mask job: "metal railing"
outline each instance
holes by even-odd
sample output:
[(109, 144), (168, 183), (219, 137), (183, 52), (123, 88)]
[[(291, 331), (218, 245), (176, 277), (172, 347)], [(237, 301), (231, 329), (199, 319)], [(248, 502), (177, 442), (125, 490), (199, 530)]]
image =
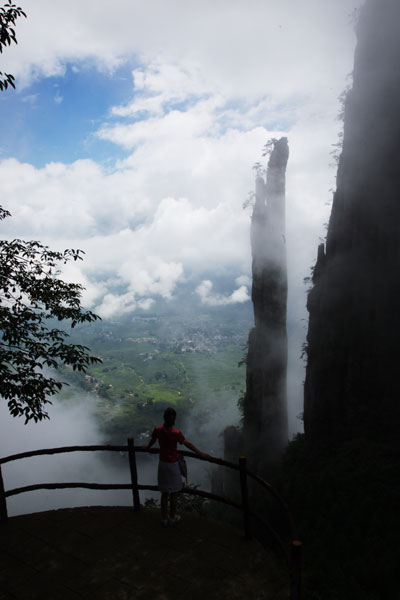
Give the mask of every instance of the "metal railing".
[[(139, 512), (141, 507), (139, 490), (159, 491), (157, 485), (142, 485), (138, 483), (136, 459), (136, 453), (159, 454), (159, 449), (151, 449), (147, 450), (135, 445), (132, 437), (127, 439), (127, 445), (99, 445), (73, 446), (54, 448), (25, 452), (0, 458), (0, 521), (8, 520), (7, 498), (22, 493), (44, 489), (60, 489), (83, 488), (97, 490), (131, 490), (133, 498), (133, 509)], [(212, 457), (203, 457), (188, 451), (179, 451), (182, 455), (199, 460), (223, 466), (239, 472), (241, 504), (227, 497), (195, 488), (184, 486), (181, 492), (190, 495), (195, 495), (229, 505), (243, 512), (243, 526), (245, 539), (252, 540), (252, 531), (251, 520), (255, 519), (265, 527), (275, 541), (285, 557), (290, 574), (290, 600), (300, 600), (301, 564), (302, 544), (297, 537), (295, 525), (289, 509), (286, 503), (277, 491), (267, 482), (247, 469), (247, 462), (246, 457), (240, 457), (238, 463), (235, 463)], [(14, 461), (35, 456), (61, 454), (77, 451), (89, 452), (95, 451), (127, 452), (129, 464), (131, 482), (126, 484), (105, 484), (82, 482), (48, 483), (42, 483), (5, 490), (2, 475), (2, 465)], [(251, 510), (249, 502), (248, 485), (248, 478), (254, 481), (274, 498), (283, 510), (289, 530), (290, 541), (286, 543), (270, 523)]]

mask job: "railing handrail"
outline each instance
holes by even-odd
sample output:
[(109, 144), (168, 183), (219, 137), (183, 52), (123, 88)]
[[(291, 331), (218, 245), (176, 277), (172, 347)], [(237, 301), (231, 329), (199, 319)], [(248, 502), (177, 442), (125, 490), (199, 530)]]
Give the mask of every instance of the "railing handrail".
[[(142, 485), (137, 482), (137, 475), (135, 453), (159, 454), (161, 449), (157, 448), (146, 449), (141, 446), (134, 447), (133, 438), (128, 438), (128, 445), (80, 445), (41, 449), (15, 454), (0, 458), (0, 520), (7, 520), (7, 511), (6, 498), (22, 493), (44, 489), (69, 489), (80, 488), (98, 490), (116, 490), (121, 489), (132, 490), (134, 498), (134, 507), (137, 511), (140, 507), (139, 490), (159, 491), (158, 485)], [(180, 454), (188, 457), (223, 466), (240, 472), (242, 504), (235, 502), (230, 498), (195, 488), (183, 487), (182, 493), (204, 497), (224, 503), (243, 511), (245, 535), (247, 539), (251, 538), (250, 526), (248, 520), (249, 516), (255, 517), (268, 529), (281, 549), (288, 563), (291, 574), (291, 600), (298, 600), (300, 596), (300, 562), (301, 542), (297, 539), (296, 530), (293, 518), (287, 504), (271, 484), (247, 469), (245, 457), (241, 457), (238, 464), (222, 459), (209, 456), (205, 457), (183, 449)], [(131, 472), (131, 484), (115, 484), (80, 482), (44, 483), (20, 487), (5, 491), (2, 476), (1, 465), (18, 460), (38, 456), (71, 453), (78, 451), (105, 451), (124, 452), (128, 453)], [(285, 512), (290, 527), (291, 543), (291, 552), (287, 551), (283, 542), (279, 535), (270, 524), (249, 509), (247, 494), (247, 476), (259, 484), (277, 500)]]
[(36, 456), (66, 453), (77, 451), (120, 451), (128, 451), (128, 445), (76, 445), (74, 446), (69, 446), (43, 449), (25, 452), (7, 456), (0, 459), (0, 465), (9, 462), (25, 458), (28, 458)]
[[(54, 448), (50, 448), (24, 452), (0, 458), (0, 465), (12, 461), (42, 455), (47, 455), (65, 453), (76, 451), (111, 451), (128, 452), (128, 445), (76, 445), (74, 446), (67, 446)], [(184, 450), (179, 450), (180, 454), (201, 460), (229, 467), (235, 470), (239, 470), (238, 464), (211, 456), (205, 457), (200, 456), (190, 451)], [(160, 450), (157, 448), (145, 449), (140, 446), (134, 446), (135, 452), (144, 453), (159, 454)]]
[[(77, 445), (43, 449), (25, 452), (7, 456), (0, 459), (0, 465), (13, 461), (43, 455), (47, 455), (67, 453), (78, 451), (107, 451), (128, 452), (128, 445)], [(247, 475), (258, 483), (267, 491), (277, 499), (286, 513), (290, 523), (291, 529), (291, 536), (294, 540), (297, 537), (294, 522), (290, 511), (287, 504), (277, 491), (273, 487), (272, 485), (246, 468)], [(227, 467), (235, 470), (239, 470), (239, 465), (230, 461), (210, 456), (204, 457), (190, 451), (184, 450), (179, 450), (182, 455)], [(145, 449), (139, 446), (134, 446), (135, 452), (144, 453), (159, 454), (159, 448)]]
[[(55, 483), (51, 482), (47, 483), (34, 484), (5, 491), (5, 498), (31, 491), (35, 491), (43, 489), (71, 489), (80, 488), (98, 490), (132, 490), (132, 484), (116, 484), (80, 482), (69, 482)], [(241, 510), (243, 506), (238, 503), (233, 501), (228, 498), (209, 492), (184, 486), (182, 489), (182, 493), (186, 493), (189, 495), (196, 495), (222, 502)], [(137, 486), (138, 490), (142, 490), (159, 491), (158, 486), (149, 484), (145, 485), (139, 483)]]

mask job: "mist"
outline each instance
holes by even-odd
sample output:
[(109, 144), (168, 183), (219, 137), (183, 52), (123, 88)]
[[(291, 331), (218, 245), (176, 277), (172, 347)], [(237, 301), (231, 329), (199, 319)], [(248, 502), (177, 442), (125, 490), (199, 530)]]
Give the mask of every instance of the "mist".
[[(32, 421), (25, 425), (23, 418), (15, 418), (10, 415), (5, 400), (0, 400), (0, 453), (2, 457), (27, 451), (75, 445), (104, 445), (104, 439), (96, 423), (96, 401), (88, 395), (82, 394), (67, 400), (55, 398), (48, 410), (50, 419), (36, 423)], [(98, 483), (130, 483), (130, 475), (127, 455), (115, 452), (74, 452), (63, 455), (41, 456), (13, 461), (2, 466), (5, 490), (40, 483), (83, 482)], [(97, 505), (122, 506), (132, 506), (132, 494), (130, 490), (98, 490), (72, 489), (70, 490), (41, 490), (19, 494), (7, 499), (8, 512), (10, 516), (68, 507)], [(139, 484), (157, 484), (157, 457), (137, 455)], [(151, 493), (140, 491), (141, 500), (151, 497)], [(125, 445), (127, 440), (121, 440), (120, 444)]]
[[(217, 458), (224, 458), (224, 442), (223, 433), (225, 428), (231, 425), (239, 427), (241, 422), (241, 416), (238, 405), (238, 396), (228, 391), (223, 391), (216, 394), (208, 389), (207, 382), (203, 381), (200, 385), (205, 398), (201, 403), (194, 406), (189, 417), (180, 424), (178, 412), (176, 426), (181, 430), (187, 440), (191, 442), (199, 449)], [(215, 466), (195, 459), (188, 459), (188, 485), (199, 485), (201, 489), (210, 489), (212, 476)]]
[[(96, 416), (97, 402), (90, 394), (77, 394), (69, 399), (54, 397), (48, 409), (50, 419), (36, 423), (32, 421), (25, 425), (24, 419), (11, 417), (5, 400), (0, 401), (0, 457), (28, 451), (74, 445), (100, 445), (105, 443), (103, 435), (98, 425)], [(98, 483), (131, 483), (128, 460), (126, 453), (100, 452), (76, 452), (58, 455), (32, 457), (6, 463), (2, 468), (5, 490), (41, 483), (83, 482)], [(223, 457), (223, 430), (228, 424), (239, 425), (240, 417), (236, 396), (226, 391), (218, 393), (217, 397), (207, 386), (207, 382), (200, 383), (205, 400), (194, 406), (189, 417), (181, 419), (178, 411), (176, 427), (182, 430), (185, 437), (203, 451), (217, 457)], [(130, 490), (89, 490), (80, 488), (68, 490), (39, 490), (8, 497), (7, 504), (9, 516), (77, 506), (132, 506), (132, 494)], [(157, 485), (158, 455), (137, 454), (138, 482), (144, 485)], [(197, 485), (204, 489), (210, 489), (212, 466), (203, 462), (188, 458), (188, 485)], [(159, 499), (159, 494), (149, 491), (140, 491), (141, 503), (148, 498)], [(118, 443), (125, 446), (127, 439), (122, 439)]]

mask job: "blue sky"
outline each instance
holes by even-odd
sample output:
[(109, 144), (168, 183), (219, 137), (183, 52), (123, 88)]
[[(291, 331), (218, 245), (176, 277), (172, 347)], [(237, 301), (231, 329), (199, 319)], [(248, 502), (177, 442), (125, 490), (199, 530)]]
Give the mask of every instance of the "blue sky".
[(101, 141), (94, 135), (98, 127), (107, 119), (111, 106), (127, 102), (132, 91), (131, 69), (127, 64), (112, 73), (101, 72), (94, 66), (74, 69), (74, 65), (67, 65), (64, 75), (39, 79), (21, 92), (10, 90), (0, 96), (0, 126), (2, 131), (1, 158), (13, 156), (22, 162), (27, 162), (39, 168), (50, 162), (72, 162), (81, 158), (89, 158), (106, 165), (125, 155), (123, 151), (103, 140)]

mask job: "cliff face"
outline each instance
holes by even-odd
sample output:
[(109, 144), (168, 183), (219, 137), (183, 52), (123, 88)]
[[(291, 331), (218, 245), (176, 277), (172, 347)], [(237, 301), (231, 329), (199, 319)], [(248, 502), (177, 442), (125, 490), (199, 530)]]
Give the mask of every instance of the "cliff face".
[(243, 409), (243, 432), (244, 452), (248, 457), (251, 468), (260, 473), (267, 474), (270, 464), (274, 465), (287, 442), (288, 435), (287, 426), (286, 384), (287, 350), (286, 319), (287, 289), (285, 231), (285, 174), (288, 157), (288, 146), (286, 137), (274, 142), (274, 147), (269, 160), (266, 181), (261, 177), (256, 178), (256, 197), (251, 226), (252, 270), (253, 281), (252, 292), (255, 326), (250, 332), (247, 360), (246, 383), (246, 393)]
[(400, 352), (400, 231), (400, 70), (400, 37), (398, 31), (400, 6), (397, 0), (368, 0), (361, 13), (357, 31), (358, 41), (355, 57), (353, 89), (348, 93), (345, 106), (343, 148), (338, 169), (337, 184), (328, 231), (326, 248), (320, 246), (314, 274), (314, 286), (308, 297), (308, 308), (310, 315), (308, 337), (308, 360), (305, 385), (304, 421), (306, 434), (310, 436), (350, 436), (358, 427), (388, 430), (397, 426), (400, 410), (400, 380), (398, 375)]

